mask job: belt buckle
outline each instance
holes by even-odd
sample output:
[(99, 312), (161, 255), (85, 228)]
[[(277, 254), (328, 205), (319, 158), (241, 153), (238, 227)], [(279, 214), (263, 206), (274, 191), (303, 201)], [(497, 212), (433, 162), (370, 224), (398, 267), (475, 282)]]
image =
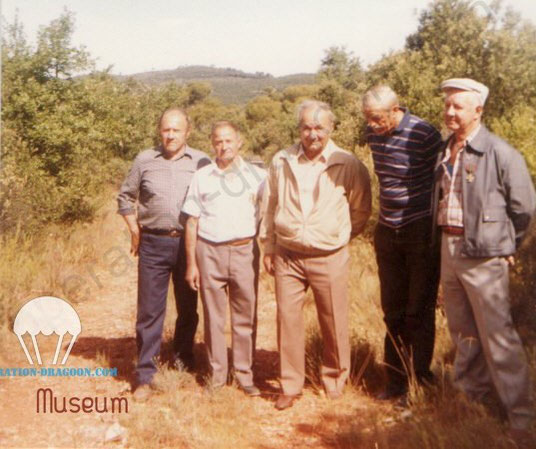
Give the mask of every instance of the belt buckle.
[(180, 236), (180, 232), (178, 230), (174, 229), (175, 230), (170, 231), (169, 235), (172, 237), (178, 237)]

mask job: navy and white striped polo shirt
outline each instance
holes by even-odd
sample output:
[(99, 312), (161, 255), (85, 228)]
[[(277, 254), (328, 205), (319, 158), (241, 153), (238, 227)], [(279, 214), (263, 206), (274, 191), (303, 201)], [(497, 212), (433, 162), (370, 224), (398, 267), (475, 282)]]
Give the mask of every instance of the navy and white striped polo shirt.
[(369, 127), (367, 131), (367, 140), (372, 152), (375, 170), (380, 186), (380, 210), (379, 219), (380, 223), (393, 228), (398, 228), (418, 219), (431, 215), (432, 207), (433, 173), (437, 156), (441, 143), (441, 135), (431, 124), (403, 109), (404, 115), (397, 128), (387, 135), (375, 135)]

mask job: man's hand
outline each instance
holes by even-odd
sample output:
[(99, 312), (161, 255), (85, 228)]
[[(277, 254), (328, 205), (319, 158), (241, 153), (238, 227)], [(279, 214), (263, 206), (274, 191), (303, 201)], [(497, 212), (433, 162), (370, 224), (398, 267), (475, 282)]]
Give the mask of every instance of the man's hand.
[(128, 215), (124, 215), (123, 218), (125, 221), (129, 230), (131, 237), (131, 246), (130, 251), (132, 255), (137, 256), (139, 251), (140, 235), (140, 227), (138, 223), (135, 215), (130, 214)]
[(185, 279), (193, 290), (197, 291), (200, 287), (200, 280), (199, 271), (197, 265), (198, 264), (188, 264), (188, 266), (186, 272)]
[(138, 256), (139, 249), (140, 235), (140, 231), (139, 227), (137, 227), (133, 229), (130, 229), (131, 239), (131, 246), (130, 251), (133, 256)]
[(513, 255), (509, 255), (511, 256), (505, 256), (504, 258), (507, 262), (509, 267), (513, 267), (515, 264), (515, 259)]
[(275, 271), (274, 270), (274, 254), (265, 254), (263, 258), (263, 263), (265, 271), (269, 274), (273, 276), (274, 276)]

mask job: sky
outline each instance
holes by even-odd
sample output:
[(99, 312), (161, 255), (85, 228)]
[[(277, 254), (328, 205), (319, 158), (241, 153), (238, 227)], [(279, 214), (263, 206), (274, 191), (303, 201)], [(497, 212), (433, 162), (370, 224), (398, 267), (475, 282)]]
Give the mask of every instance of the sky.
[[(279, 76), (295, 73), (313, 73), (317, 71), (326, 50), (333, 46), (343, 46), (361, 59), (365, 66), (374, 62), (390, 51), (403, 48), (407, 35), (417, 30), (419, 13), (429, 5), (429, 0), (333, 0), (329, 3), (324, 0), (228, 0), (224, 1), (206, 0), (185, 1), (181, 0), (1, 0), (2, 17), (11, 24), (17, 11), (29, 42), (34, 43), (38, 29), (60, 15), (65, 7), (75, 13), (75, 30), (72, 41), (76, 46), (84, 45), (97, 63), (97, 69), (103, 69), (112, 66), (112, 73), (124, 75), (153, 70), (165, 70), (187, 65), (213, 65), (217, 67), (230, 67), (249, 72), (264, 72)], [(512, 5), (524, 18), (536, 23), (536, 0), (503, 0), (504, 5)], [(475, 8), (484, 11), (491, 0), (474, 0)]]

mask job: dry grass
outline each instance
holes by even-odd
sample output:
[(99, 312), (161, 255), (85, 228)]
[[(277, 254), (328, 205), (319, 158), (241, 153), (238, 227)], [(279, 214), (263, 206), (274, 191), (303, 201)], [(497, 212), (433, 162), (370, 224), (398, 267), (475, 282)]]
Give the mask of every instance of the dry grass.
[[(212, 393), (204, 392), (203, 385), (207, 370), (203, 344), (196, 344), (196, 353), (200, 366), (196, 375), (171, 371), (166, 364), (170, 357), (173, 323), (175, 315), (174, 305), (170, 299), (158, 380), (164, 391), (145, 404), (132, 403), (129, 413), (118, 418), (128, 430), (128, 448), (300, 448), (306, 446), (340, 449), (360, 448), (383, 449), (454, 449), (482, 447), (504, 449), (513, 447), (505, 436), (504, 426), (494, 411), (469, 402), (454, 390), (449, 379), (453, 354), (444, 314), (438, 308), (436, 350), (432, 368), (440, 380), (436, 387), (427, 391), (412, 387), (410, 411), (403, 412), (388, 404), (377, 403), (370, 395), (382, 387), (384, 381), (381, 367), (384, 327), (379, 302), (379, 288), (374, 251), (369, 242), (357, 239), (351, 246), (352, 261), (350, 281), (352, 358), (352, 374), (345, 395), (338, 401), (328, 401), (322, 394), (318, 372), (321, 349), (315, 308), (311, 295), (307, 300), (305, 311), (308, 328), (307, 355), (307, 382), (303, 397), (289, 410), (280, 413), (272, 407), (277, 391), (277, 362), (275, 332), (275, 305), (273, 280), (262, 273), (259, 306), (259, 330), (256, 376), (265, 394), (260, 398), (247, 398), (233, 385)], [(64, 295), (68, 300), (84, 302), (100, 297), (106, 301), (107, 279), (120, 284), (124, 273), (136, 270), (132, 260), (125, 257), (129, 244), (120, 219), (116, 216), (111, 202), (92, 225), (73, 227), (67, 235), (60, 229), (53, 229), (38, 239), (15, 237), (4, 241), (0, 257), (2, 283), (0, 290), (0, 338), (6, 333), (15, 312), (24, 301), (42, 294)], [(131, 371), (134, 361), (134, 345), (131, 339), (120, 339), (123, 348), (111, 348), (113, 335), (94, 336), (95, 348), (87, 352), (98, 366), (117, 366), (118, 351), (126, 369)], [(533, 333), (527, 332), (524, 339), (530, 356), (533, 378), (536, 382), (536, 356)], [(134, 297), (135, 287), (125, 282), (124, 287)], [(117, 307), (133, 307), (136, 301), (131, 301)], [(196, 341), (202, 342), (202, 321)], [(0, 350), (0, 366), (4, 358)]]
[(128, 248), (122, 243), (129, 238), (119, 227), (120, 223), (113, 203), (109, 203), (107, 207), (102, 208), (93, 224), (77, 224), (69, 227), (53, 226), (38, 235), (25, 235), (18, 233), (8, 236), (0, 237), (0, 262), (2, 283), (0, 289), (0, 326), (11, 325), (15, 314), (26, 301), (41, 295), (53, 295), (66, 298), (73, 302), (86, 301), (105, 288), (98, 273), (104, 270), (113, 275), (120, 275), (131, 269), (133, 264), (128, 259)]

